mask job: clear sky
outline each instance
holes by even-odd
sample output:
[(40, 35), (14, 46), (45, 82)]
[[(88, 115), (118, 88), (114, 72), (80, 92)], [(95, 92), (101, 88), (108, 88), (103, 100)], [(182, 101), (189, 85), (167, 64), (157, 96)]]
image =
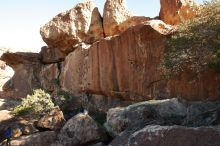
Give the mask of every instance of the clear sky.
[[(53, 17), (59, 13), (69, 9), (73, 7), (76, 3), (82, 2), (82, 0), (1, 0), (0, 5), (0, 47), (6, 47), (15, 49), (21, 51), (33, 51), (37, 52), (40, 51), (40, 48), (45, 45), (41, 38), (39, 31), (41, 26), (50, 21)], [(129, 9), (134, 14), (138, 16), (146, 16), (153, 17), (158, 15), (160, 7), (159, 0), (127, 0), (127, 5)], [(98, 7), (101, 13), (102, 13), (105, 0), (93, 0)], [(200, 3), (204, 0), (196, 0), (196, 2)]]

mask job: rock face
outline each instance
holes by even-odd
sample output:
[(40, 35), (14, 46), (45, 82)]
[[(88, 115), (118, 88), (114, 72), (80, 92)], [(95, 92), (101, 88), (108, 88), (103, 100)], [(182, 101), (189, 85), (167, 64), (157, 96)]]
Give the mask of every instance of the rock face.
[(56, 130), (61, 129), (61, 128), (63, 125), (65, 121), (63, 114), (63, 112), (58, 108), (60, 107), (57, 107), (55, 108), (47, 114), (41, 118), (38, 122), (37, 126), (43, 128), (52, 130)]
[(42, 27), (41, 28), (41, 35), (43, 39), (47, 44), (50, 47), (59, 48), (61, 51), (66, 52), (70, 52), (72, 47), (72, 46), (76, 45), (81, 42), (86, 41), (92, 42), (104, 37), (104, 35), (102, 27), (102, 20), (98, 11), (91, 0), (87, 0), (83, 3), (80, 3), (70, 10), (63, 13), (61, 13), (55, 17), (49, 22)]
[(151, 88), (151, 84), (160, 80), (157, 69), (156, 65), (160, 63), (160, 59), (163, 54), (164, 45), (165, 37), (158, 32), (150, 25), (140, 25), (127, 30), (119, 36), (114, 37), (111, 39), (104, 39), (99, 42), (93, 44), (90, 48), (86, 49), (81, 48), (76, 50), (65, 59), (64, 68), (61, 74), (61, 84), (62, 88), (75, 94), (86, 91), (97, 94), (100, 94), (112, 97), (121, 97), (129, 99), (140, 100), (139, 97), (144, 96), (147, 98), (152, 98), (152, 90), (154, 87)]
[(43, 132), (27, 136), (23, 136), (19, 138), (12, 140), (11, 143), (12, 146), (52, 146), (50, 145), (54, 142), (56, 137), (56, 133), (52, 131), (46, 131), (48, 132)]
[(59, 77), (60, 73), (59, 66), (61, 66), (57, 63), (58, 64), (51, 64), (42, 66), (39, 76), (40, 81), (41, 85), (43, 88), (44, 89), (51, 92), (57, 89), (58, 87), (59, 89)]
[(19, 53), (5, 53), (1, 56), (1, 60), (5, 61), (7, 65), (9, 65), (14, 71), (14, 75), (3, 87), (4, 92), (6, 92), (7, 97), (22, 98), (26, 97), (26, 95), (31, 93), (33, 89), (39, 88), (40, 86), (38, 75), (41, 67), (40, 59), (39, 54), (35, 53), (21, 53), (17, 52)]
[(202, 146), (216, 146), (220, 145), (219, 139), (220, 135), (220, 128), (210, 127), (190, 128), (178, 126), (146, 126), (146, 127), (129, 135), (123, 134), (117, 138), (113, 140), (111, 144), (109, 146), (139, 146), (191, 146), (195, 145)]
[(69, 146), (88, 145), (90, 142), (103, 141), (107, 140), (107, 136), (105, 132), (89, 115), (85, 114), (79, 114), (69, 120), (61, 130), (59, 134), (58, 135), (58, 139), (59, 143), (63, 146)]
[(110, 38), (103, 39), (91, 45), (91, 47), (81, 48), (77, 49), (65, 59), (64, 68), (61, 74), (61, 87), (65, 90), (77, 95), (83, 92), (88, 92), (94, 94), (100, 94), (106, 96), (122, 98), (129, 100), (139, 101), (149, 99), (159, 99), (164, 98), (179, 97), (190, 100), (207, 99), (218, 99), (220, 96), (219, 86), (220, 80), (220, 74), (209, 71), (203, 74), (198, 78), (192, 80), (190, 72), (184, 73), (177, 77), (174, 77), (168, 80), (164, 79), (158, 67), (160, 64), (164, 54), (165, 42), (169, 33), (172, 29), (172, 27), (163, 23), (161, 20), (154, 20), (141, 25), (130, 28), (118, 36)]
[(161, 8), (159, 16), (160, 16), (161, 20), (168, 24), (175, 25), (179, 24), (181, 22), (185, 21), (185, 20), (193, 18), (196, 14), (192, 7), (195, 3), (194, 4), (193, 0), (160, 0)]
[(118, 27), (119, 25), (128, 19), (132, 17), (132, 16), (131, 12), (129, 12), (126, 6), (126, 4), (125, 0), (107, 0), (104, 7), (103, 22), (105, 35), (108, 36), (112, 36), (121, 32)]
[(41, 48), (40, 57), (41, 55), (41, 62), (46, 64), (53, 63), (57, 63), (63, 61), (66, 55), (66, 54), (62, 52), (57, 48), (50, 48), (45, 46)]

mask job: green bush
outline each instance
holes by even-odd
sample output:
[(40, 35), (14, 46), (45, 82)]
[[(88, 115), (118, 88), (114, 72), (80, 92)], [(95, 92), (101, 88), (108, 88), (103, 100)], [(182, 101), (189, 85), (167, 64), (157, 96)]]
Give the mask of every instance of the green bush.
[(49, 112), (53, 107), (54, 109), (54, 105), (49, 94), (44, 91), (40, 89), (35, 89), (32, 95), (27, 95), (27, 97), (23, 99), (22, 100), (21, 104), (14, 108), (13, 112), (12, 112), (13, 114), (18, 116), (23, 115), (29, 114), (38, 115), (41, 113), (45, 113)]
[(53, 98), (55, 104), (61, 108), (61, 110), (65, 112), (69, 110), (67, 109), (72, 106), (73, 105), (71, 105), (75, 98), (75, 97), (68, 92), (63, 90), (59, 90)]
[(163, 61), (162, 66), (166, 75), (178, 74), (187, 68), (193, 71), (198, 74), (199, 73), (210, 68), (220, 73), (220, 0), (213, 0), (210, 2), (205, 2), (205, 4), (199, 8), (198, 13), (196, 17), (179, 25), (177, 31), (168, 39), (166, 48), (165, 52), (165, 56)]

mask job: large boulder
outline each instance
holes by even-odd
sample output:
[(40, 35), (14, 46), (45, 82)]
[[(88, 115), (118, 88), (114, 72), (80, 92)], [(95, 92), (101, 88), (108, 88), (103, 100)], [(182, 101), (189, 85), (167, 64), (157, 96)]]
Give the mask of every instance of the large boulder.
[(38, 122), (37, 126), (41, 128), (53, 130), (57, 130), (61, 129), (64, 124), (65, 121), (63, 113), (59, 108), (60, 107), (55, 107), (57, 108), (52, 109), (49, 113), (45, 115), (41, 118), (40, 119)]
[(146, 126), (146, 127), (131, 134), (125, 133), (122, 134), (114, 139), (109, 146), (195, 146), (216, 146), (220, 145), (219, 136), (220, 138), (220, 129), (216, 127), (207, 127), (191, 128), (179, 126)]
[(152, 100), (131, 105), (125, 108), (113, 108), (108, 111), (107, 116), (107, 122), (105, 125), (109, 132), (114, 136), (119, 134), (124, 131), (128, 131), (132, 132), (142, 128), (147, 125), (178, 125), (195, 127), (206, 126), (215, 126), (220, 125), (220, 102), (212, 101), (202, 101), (190, 102), (174, 98), (175, 99), (157, 100)]
[(112, 36), (121, 32), (118, 28), (119, 25), (128, 19), (132, 17), (132, 15), (129, 11), (126, 6), (126, 0), (107, 0), (104, 7), (103, 18), (104, 31), (106, 36)]
[(194, 0), (160, 0), (161, 7), (159, 16), (161, 20), (163, 20), (165, 23), (173, 25), (176, 25), (188, 19), (195, 17), (196, 13), (194, 10), (193, 5), (195, 5), (196, 4), (192, 1)]
[(59, 14), (41, 28), (40, 32), (43, 39), (47, 44), (50, 47), (55, 48), (59, 48), (61, 51), (66, 52), (71, 52), (72, 50), (72, 46), (76, 45), (80, 42), (87, 41), (91, 42), (91, 43), (99, 39), (104, 37), (103, 29), (102, 24), (102, 19), (97, 9), (91, 0), (86, 0), (85, 2), (77, 4), (76, 6), (69, 10), (65, 12)]
[(21, 138), (14, 139), (11, 141), (11, 145), (14, 146), (51, 146), (54, 141), (55, 141), (56, 137), (56, 133), (52, 131), (45, 131), (47, 132), (42, 132), (31, 135), (25, 136), (19, 137)]
[(185, 117), (186, 117), (187, 111), (187, 110), (186, 106), (182, 103), (177, 100), (179, 99), (168, 99), (166, 100), (150, 101), (134, 104), (129, 106), (125, 108), (114, 108), (109, 110), (107, 114), (107, 121), (106, 126), (113, 135), (116, 135), (127, 129), (131, 130), (135, 129), (139, 129), (146, 125), (154, 124), (167, 125), (179, 125), (183, 122)]
[(14, 71), (14, 73), (13, 77), (4, 84), (3, 89), (4, 96), (16, 98), (22, 98), (27, 96), (25, 95), (32, 93), (32, 90), (40, 87), (39, 77), (38, 77), (41, 67), (40, 57), (39, 54), (35, 53), (20, 53), (22, 52), (13, 53), (7, 52), (2, 55), (0, 59), (6, 62), (6, 64), (10, 66)]
[(95, 122), (88, 114), (79, 114), (75, 116), (68, 121), (67, 122), (61, 130), (59, 134), (58, 135), (58, 143), (63, 146), (72, 146), (87, 145), (92, 142), (92, 143), (97, 141), (103, 141), (107, 140), (107, 136), (105, 132), (100, 125)]
[(129, 28), (124, 32), (117, 36), (110, 38), (109, 37), (101, 40), (93, 44), (89, 47), (80, 47), (66, 57), (64, 64), (64, 68), (60, 76), (61, 86), (63, 89), (77, 95), (86, 92), (93, 94), (97, 94), (112, 97), (122, 98), (128, 100), (141, 101), (154, 98), (159, 99), (164, 98), (179, 97), (190, 100), (213, 99), (219, 99), (220, 95), (219, 86), (220, 78), (220, 74), (213, 72), (207, 70), (207, 71), (203, 73), (197, 78), (192, 79), (192, 73), (188, 71), (179, 75), (166, 80), (158, 67), (160, 66), (164, 53), (167, 38), (173, 30), (171, 26), (166, 24), (159, 20), (151, 20), (149, 22)]

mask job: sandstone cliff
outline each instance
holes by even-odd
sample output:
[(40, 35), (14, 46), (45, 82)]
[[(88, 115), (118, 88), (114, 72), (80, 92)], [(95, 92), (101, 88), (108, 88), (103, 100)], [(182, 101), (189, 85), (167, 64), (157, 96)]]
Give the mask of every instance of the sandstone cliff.
[(151, 99), (155, 99), (177, 97), (190, 100), (211, 99), (218, 99), (220, 96), (219, 86), (220, 80), (220, 75), (210, 70), (203, 73), (197, 78), (192, 78), (192, 71), (185, 71), (178, 76), (175, 76), (169, 79), (164, 79), (161, 72), (158, 67), (164, 54), (165, 42), (173, 30), (172, 26), (167, 24), (177, 24), (185, 20), (193, 17), (195, 13), (191, 7), (193, 1), (173, 1), (161, 0), (161, 4), (160, 17), (163, 21), (145, 17), (133, 16), (126, 7), (125, 1), (117, 1), (107, 0), (104, 9), (103, 20), (94, 4), (89, 0), (79, 4), (70, 10), (59, 14), (41, 28), (41, 33), (43, 40), (49, 45), (42, 48), (41, 54), (21, 53), (6, 53), (0, 58), (15, 70), (15, 74), (11, 80), (4, 86), (5, 93), (9, 93), (13, 97), (22, 97), (29, 93), (36, 88), (42, 88), (48, 91), (53, 92), (60, 89), (67, 91), (74, 95), (79, 96), (84, 93), (95, 94), (129, 100), (138, 101)]

